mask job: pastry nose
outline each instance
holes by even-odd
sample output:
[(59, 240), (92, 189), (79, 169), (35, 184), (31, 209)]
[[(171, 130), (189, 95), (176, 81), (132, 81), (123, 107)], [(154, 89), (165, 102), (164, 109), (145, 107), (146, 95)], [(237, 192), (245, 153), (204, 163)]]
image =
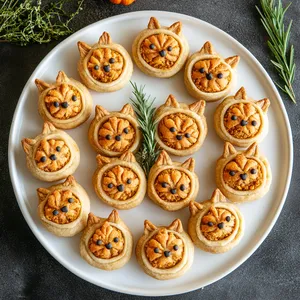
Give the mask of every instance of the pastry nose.
[(245, 126), (249, 123), (245, 120), (242, 120), (240, 124), (242, 125), (240, 126)]
[(224, 223), (222, 222), (217, 225), (219, 229), (222, 229), (224, 227)]
[(111, 249), (112, 247), (111, 243), (108, 243), (104, 246), (108, 249)]
[(169, 257), (170, 255), (170, 251), (164, 251), (164, 255), (165, 257)]
[(120, 192), (124, 191), (124, 187), (123, 184), (121, 184), (117, 186), (118, 191)]
[(161, 50), (159, 53), (161, 57), (165, 57), (166, 55), (166, 51), (165, 50)]

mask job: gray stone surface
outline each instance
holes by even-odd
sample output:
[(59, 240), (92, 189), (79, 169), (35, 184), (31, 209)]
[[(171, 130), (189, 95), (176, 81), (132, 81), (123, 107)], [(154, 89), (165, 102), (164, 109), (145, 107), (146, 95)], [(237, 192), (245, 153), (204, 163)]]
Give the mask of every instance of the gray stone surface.
[[(138, 297), (120, 294), (97, 287), (80, 279), (67, 270), (51, 257), (32, 234), (19, 209), (11, 186), (8, 169), (7, 158), (8, 135), (13, 114), (19, 96), (28, 78), (41, 60), (59, 42), (53, 42), (46, 45), (34, 45), (23, 48), (5, 43), (0, 43), (0, 99), (1, 103), (0, 118), (0, 171), (1, 184), (0, 217), (0, 299), (118, 299), (138, 299)], [(299, 106), (293, 105), (284, 94), (284, 101), (291, 123), (295, 149), (294, 171), (290, 191), (284, 208), (272, 232), (251, 258), (231, 274), (216, 283), (201, 290), (178, 296), (169, 297), (175, 299), (251, 299), (299, 299), (300, 295), (299, 250), (300, 242), (300, 201), (300, 162), (299, 158), (300, 130)], [(226, 1), (208, 0), (138, 0), (134, 5), (127, 7), (111, 5), (108, 0), (86, 0), (85, 9), (76, 20), (74, 26), (76, 30), (101, 19), (126, 12), (151, 9), (178, 12), (200, 18), (222, 29), (235, 38), (250, 50), (267, 70), (273, 79), (278, 79), (269, 61), (265, 33), (259, 21), (255, 6), (259, 1), (247, 0), (230, 0)], [(295, 1), (286, 16), (294, 19), (292, 34), (292, 41), (296, 48), (296, 63), (300, 67), (300, 18), (300, 1)], [(295, 82), (295, 92), (300, 104), (300, 73), (298, 70)]]

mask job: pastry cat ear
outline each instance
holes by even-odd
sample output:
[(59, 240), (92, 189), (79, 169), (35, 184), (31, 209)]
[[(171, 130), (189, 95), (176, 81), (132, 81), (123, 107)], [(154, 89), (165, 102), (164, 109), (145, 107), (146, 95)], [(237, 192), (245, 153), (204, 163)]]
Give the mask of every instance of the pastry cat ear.
[(98, 43), (100, 45), (107, 45), (112, 43), (112, 40), (110, 35), (108, 34), (110, 33), (104, 32), (103, 33), (100, 37)]
[(99, 105), (96, 105), (95, 110), (95, 114), (96, 120), (100, 120), (101, 119), (105, 116), (109, 115), (110, 113), (103, 107)]
[(234, 147), (231, 143), (227, 142), (226, 141), (224, 145), (223, 158), (226, 158), (231, 155), (237, 153), (236, 149)]
[(187, 159), (184, 163), (183, 162), (181, 166), (186, 169), (187, 169), (192, 172), (194, 171), (195, 166), (195, 162), (194, 158), (191, 158)]
[(201, 101), (197, 101), (189, 105), (189, 109), (193, 111), (199, 115), (203, 115), (205, 110), (206, 102), (203, 100), (199, 100)]
[(179, 104), (176, 99), (174, 95), (170, 94), (167, 99), (165, 103), (165, 106), (171, 106), (169, 107), (179, 108)]
[(268, 109), (270, 105), (270, 100), (268, 98), (264, 98), (264, 99), (257, 101), (256, 104), (262, 109), (264, 113), (267, 113)]
[(37, 79), (35, 79), (35, 83), (38, 89), (39, 93), (41, 93), (45, 90), (49, 88), (50, 86), (49, 84), (41, 80)]
[(50, 122), (46, 121), (47, 122), (44, 122), (42, 133), (43, 134), (49, 134), (55, 131), (56, 131), (56, 129), (54, 125)]
[(76, 180), (75, 180), (74, 176), (71, 175), (67, 177), (65, 181), (64, 181), (62, 185), (65, 186), (74, 186), (76, 184)]
[(24, 152), (28, 155), (32, 146), (36, 143), (36, 140), (27, 138), (23, 138), (21, 142)]
[(152, 232), (158, 228), (148, 220), (145, 220), (144, 223), (144, 235), (148, 235)]
[(99, 217), (95, 216), (94, 214), (90, 212), (88, 216), (87, 225), (87, 226), (91, 226), (95, 224), (100, 222), (101, 221)]
[(253, 143), (253, 144), (249, 146), (249, 148), (244, 151), (244, 155), (247, 156), (257, 156), (255, 157), (259, 156), (258, 144), (257, 143)]
[(214, 54), (214, 49), (212, 45), (209, 41), (207, 41), (200, 50), (199, 52), (201, 55), (208, 54)]
[(59, 71), (58, 75), (56, 79), (56, 83), (59, 84), (63, 83), (64, 82), (68, 82), (69, 80), (69, 79), (66, 74), (62, 71)]
[(84, 58), (88, 53), (91, 49), (91, 47), (87, 44), (83, 42), (80, 41), (77, 43), (81, 59), (82, 58)]
[(133, 108), (130, 104), (125, 104), (121, 110), (120, 113), (127, 114), (125, 115), (130, 115), (134, 117), (135, 117), (135, 114)]
[(180, 34), (182, 30), (182, 24), (181, 22), (177, 22), (173, 24), (169, 27), (168, 28), (168, 29), (178, 35), (180, 35)]
[(225, 62), (230, 65), (233, 70), (238, 64), (240, 59), (241, 58), (237, 55), (235, 56), (229, 57), (225, 59)]
[(103, 156), (100, 154), (99, 153), (96, 157), (96, 159), (98, 166), (98, 167), (102, 168), (101, 167), (111, 162), (111, 159), (108, 157)]
[(183, 229), (182, 223), (180, 219), (175, 219), (167, 228), (170, 230), (176, 231), (176, 232), (180, 233), (184, 230)]
[(215, 203), (220, 202), (226, 202), (226, 198), (221, 192), (219, 189), (215, 189), (213, 193), (211, 198), (211, 202)]
[(124, 153), (120, 156), (120, 158), (118, 159), (128, 162), (136, 162), (136, 161), (135, 157), (133, 153), (129, 151), (128, 151)]
[(114, 209), (110, 214), (107, 219), (107, 221), (112, 223), (116, 223), (116, 224), (120, 222), (120, 219), (118, 211)]
[(191, 214), (193, 216), (197, 214), (199, 212), (197, 211), (201, 211), (203, 209), (203, 205), (197, 202), (193, 201), (192, 200), (189, 204), (190, 215)]
[(247, 96), (246, 91), (244, 87), (241, 87), (237, 92), (234, 97), (235, 100), (246, 100), (247, 98)]
[(148, 29), (157, 29), (161, 28), (161, 27), (158, 21), (155, 17), (151, 17), (148, 24)]
[(165, 165), (172, 165), (172, 161), (170, 157), (165, 150), (162, 150), (159, 155), (156, 161), (156, 165), (160, 166)]
[(39, 198), (39, 203), (43, 202), (46, 198), (50, 192), (51, 191), (45, 188), (38, 188), (37, 190), (38, 200)]

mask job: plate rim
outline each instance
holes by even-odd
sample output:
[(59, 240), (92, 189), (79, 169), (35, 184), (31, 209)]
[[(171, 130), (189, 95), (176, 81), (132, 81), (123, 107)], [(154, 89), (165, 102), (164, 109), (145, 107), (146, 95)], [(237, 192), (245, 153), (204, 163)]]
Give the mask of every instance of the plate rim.
[[(9, 134), (8, 153), (9, 173), (14, 192), (18, 205), (27, 224), (36, 238), (50, 255), (63, 266), (71, 272), (82, 279), (95, 285), (112, 291), (126, 294), (144, 296), (152, 296), (156, 297), (163, 296), (179, 295), (184, 293), (191, 292), (209, 285), (225, 277), (245, 262), (258, 248), (264, 241), (276, 223), (286, 200), (291, 181), (293, 166), (293, 143), (292, 132), (287, 112), (280, 94), (270, 76), (258, 60), (243, 44), (226, 32), (212, 24), (195, 17), (190, 16), (185, 14), (168, 11), (154, 10), (142, 10), (112, 16), (90, 24), (75, 32), (71, 35), (57, 44), (38, 64), (27, 81), (20, 95), (14, 111), (13, 117)], [(52, 249), (48, 247), (43, 235), (39, 232), (23, 202), (22, 205), (19, 195), (21, 194), (14, 178), (17, 177), (13, 153), (14, 146), (13, 137), (17, 129), (16, 123), (19, 107), (23, 101), (20, 99), (25, 98), (26, 91), (31, 83), (35, 73), (41, 65), (58, 51), (61, 46), (75, 35), (87, 30), (91, 27), (99, 25), (120, 18), (127, 19), (134, 15), (152, 15), (158, 14), (163, 17), (170, 14), (180, 19), (203, 23), (224, 35), (229, 40), (242, 49), (253, 61), (258, 69), (265, 77), (279, 101), (278, 102), (280, 109), (282, 113), (286, 129), (288, 133), (288, 153), (289, 158), (288, 173), (281, 201), (276, 211), (272, 220), (262, 236), (251, 250), (229, 268), (213, 279), (208, 281), (207, 284), (185, 289), (179, 292), (165, 292), (161, 293), (155, 289), (150, 292), (145, 293), (144, 291), (112, 287), (102, 282), (100, 283), (87, 277), (76, 268), (64, 262)]]

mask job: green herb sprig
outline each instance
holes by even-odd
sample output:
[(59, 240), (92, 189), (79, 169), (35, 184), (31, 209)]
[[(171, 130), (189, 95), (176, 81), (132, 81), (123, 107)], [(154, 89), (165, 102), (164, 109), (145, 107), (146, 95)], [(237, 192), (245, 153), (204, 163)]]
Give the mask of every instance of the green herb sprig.
[(145, 94), (144, 89), (145, 86), (138, 87), (136, 83), (131, 82), (133, 89), (133, 94), (135, 97), (135, 99), (130, 98), (131, 101), (134, 108), (143, 137), (142, 144), (136, 156), (138, 161), (144, 170), (147, 176), (152, 166), (155, 162), (158, 156), (159, 152), (157, 148), (157, 144), (155, 140), (155, 136), (156, 124), (154, 120), (154, 114), (156, 109), (153, 105), (155, 98), (151, 100), (151, 96)]
[(292, 84), (294, 80), (296, 66), (294, 60), (294, 49), (293, 45), (289, 46), (290, 35), (292, 23), (292, 19), (289, 23), (287, 29), (285, 29), (284, 20), (285, 14), (291, 4), (291, 3), (284, 8), (281, 0), (260, 0), (261, 9), (256, 6), (257, 9), (261, 17), (261, 21), (269, 36), (268, 45), (274, 57), (271, 61), (282, 80), (282, 84), (275, 82), (275, 83), (283, 92), (287, 94), (294, 103), (296, 103), (296, 99)]
[(37, 2), (30, 0), (21, 1), (17, 0), (0, 0), (0, 42), (10, 42), (25, 46), (32, 43), (47, 43), (54, 39), (58, 39), (63, 36), (69, 35), (72, 31), (68, 25), (81, 10), (84, 0), (77, 1), (77, 7), (75, 11), (71, 13), (65, 12), (66, 3), (71, 1), (69, 0), (63, 0), (51, 1), (48, 5), (42, 6), (42, 1), (38, 0)]

